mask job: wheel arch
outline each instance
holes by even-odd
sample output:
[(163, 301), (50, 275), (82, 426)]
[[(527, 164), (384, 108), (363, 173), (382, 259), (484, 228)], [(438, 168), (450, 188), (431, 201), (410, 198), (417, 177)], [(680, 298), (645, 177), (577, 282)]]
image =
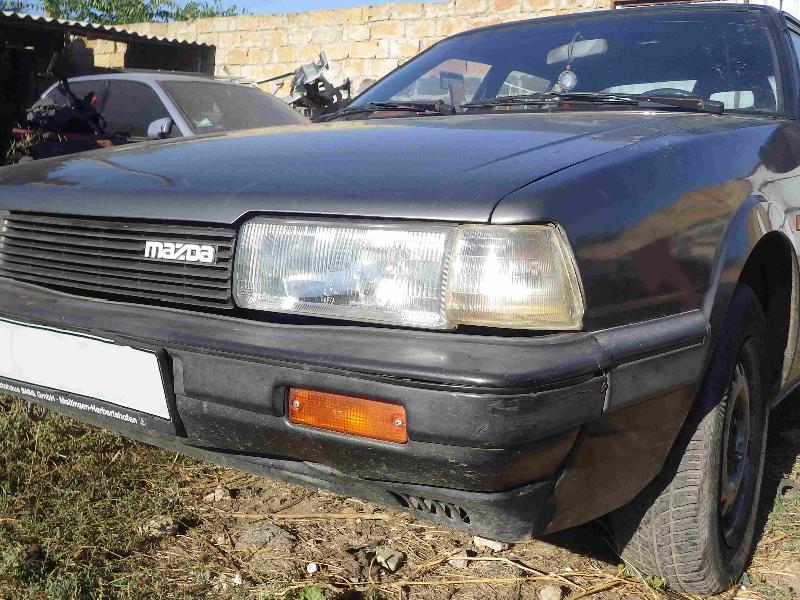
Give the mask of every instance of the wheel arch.
[(779, 232), (769, 232), (759, 241), (748, 258), (741, 275), (739, 281), (746, 284), (756, 293), (767, 320), (764, 361), (772, 378), (767, 383), (772, 383), (774, 396), (779, 397), (779, 391), (788, 384), (797, 349), (798, 327), (798, 269), (796, 255), (792, 246), (786, 236)]
[(800, 378), (800, 365), (798, 361), (798, 332), (800, 328), (800, 294), (798, 290), (800, 279), (796, 246), (788, 212), (759, 196), (751, 198), (734, 214), (722, 239), (716, 255), (711, 285), (704, 301), (703, 308), (710, 325), (710, 337), (709, 356), (719, 337), (733, 292), (737, 284), (744, 283), (753, 289), (767, 317), (767, 327), (764, 359), (768, 375), (767, 384), (777, 404)]

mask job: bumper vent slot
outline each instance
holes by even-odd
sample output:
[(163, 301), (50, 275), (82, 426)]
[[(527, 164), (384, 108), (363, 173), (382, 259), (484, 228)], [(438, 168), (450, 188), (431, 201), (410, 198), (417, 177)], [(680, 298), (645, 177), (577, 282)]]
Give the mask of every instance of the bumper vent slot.
[(467, 512), (462, 508), (457, 505), (427, 498), (410, 495), (394, 491), (388, 491), (403, 507), (465, 524), (470, 524), (470, 518)]
[[(116, 298), (154, 304), (186, 305), (222, 309), (232, 309), (231, 279), (236, 230), (218, 227), (188, 226), (152, 221), (101, 219), (21, 212), (7, 212), (3, 220), (0, 236), (0, 276), (91, 297)], [(214, 264), (150, 258), (144, 256), (147, 240), (214, 247)]]

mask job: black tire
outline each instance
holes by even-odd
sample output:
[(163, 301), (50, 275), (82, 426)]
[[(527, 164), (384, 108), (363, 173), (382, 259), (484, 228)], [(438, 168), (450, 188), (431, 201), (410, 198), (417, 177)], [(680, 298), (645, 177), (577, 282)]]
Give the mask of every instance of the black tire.
[[(764, 462), (769, 404), (768, 387), (763, 380), (761, 365), (765, 328), (765, 317), (760, 303), (750, 288), (740, 284), (735, 290), (723, 330), (716, 346), (695, 405), (660, 475), (631, 503), (612, 514), (612, 524), (618, 549), (629, 570), (637, 575), (659, 577), (673, 590), (702, 595), (721, 593), (736, 583), (746, 567), (751, 555)], [(746, 440), (745, 451), (734, 442)]]

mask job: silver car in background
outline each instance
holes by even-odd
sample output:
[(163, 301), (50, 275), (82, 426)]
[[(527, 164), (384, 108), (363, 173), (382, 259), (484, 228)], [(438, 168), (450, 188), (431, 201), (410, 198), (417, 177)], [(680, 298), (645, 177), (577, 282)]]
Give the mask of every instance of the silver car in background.
[[(307, 124), (308, 120), (283, 102), (258, 88), (235, 81), (215, 78), (210, 76), (161, 71), (120, 70), (116, 72), (69, 78), (69, 86), (78, 97), (84, 97), (92, 91), (95, 96), (93, 103), (105, 120), (107, 133), (111, 135), (124, 135), (132, 138), (181, 137), (282, 125)], [(68, 101), (54, 83), (42, 96), (40, 102), (63, 104)]]

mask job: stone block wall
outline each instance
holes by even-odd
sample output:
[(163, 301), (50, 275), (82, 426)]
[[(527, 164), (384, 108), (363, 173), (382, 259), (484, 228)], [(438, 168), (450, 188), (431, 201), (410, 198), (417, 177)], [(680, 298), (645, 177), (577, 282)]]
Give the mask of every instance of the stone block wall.
[[(190, 22), (135, 24), (125, 26), (140, 33), (207, 43), (216, 46), (215, 74), (259, 80), (293, 71), (300, 65), (315, 60), (322, 49), (326, 52), (331, 65), (328, 79), (337, 85), (350, 76), (356, 91), (367, 80), (377, 79), (444, 37), (476, 27), (536, 17), (609, 8), (611, 0), (447, 0), (442, 2), (412, 3), (394, 3), (353, 8), (289, 14), (201, 19)], [(278, 95), (287, 95), (288, 89), (277, 84), (267, 84), (264, 88)], [(96, 59), (112, 62), (118, 55), (95, 52)]]
[(127, 48), (127, 44), (108, 40), (94, 39), (78, 36), (70, 36), (70, 57), (77, 73), (86, 73), (91, 72), (92, 68), (121, 68), (125, 66), (125, 55)]

